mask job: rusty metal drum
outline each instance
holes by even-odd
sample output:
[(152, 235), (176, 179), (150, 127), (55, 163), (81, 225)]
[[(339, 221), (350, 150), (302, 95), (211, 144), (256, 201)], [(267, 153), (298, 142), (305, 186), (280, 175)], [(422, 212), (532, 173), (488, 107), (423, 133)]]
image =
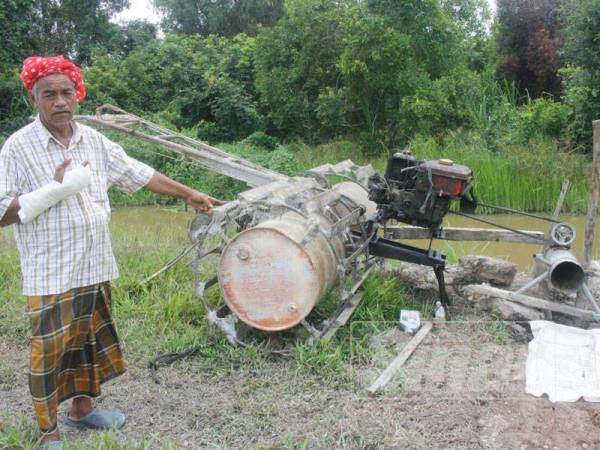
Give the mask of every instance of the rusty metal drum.
[[(335, 222), (323, 212), (343, 196), (346, 211), (359, 207), (371, 212), (375, 208), (361, 188), (351, 183), (343, 183), (325, 196), (329, 204), (304, 208), (304, 212), (288, 212), (242, 232), (232, 239), (222, 253), (218, 270), (219, 285), (227, 305), (240, 320), (254, 328), (266, 331), (279, 331), (291, 328), (303, 320), (338, 279), (338, 260), (344, 257), (344, 231), (331, 235), (332, 226)], [(338, 211), (341, 205), (335, 204)]]

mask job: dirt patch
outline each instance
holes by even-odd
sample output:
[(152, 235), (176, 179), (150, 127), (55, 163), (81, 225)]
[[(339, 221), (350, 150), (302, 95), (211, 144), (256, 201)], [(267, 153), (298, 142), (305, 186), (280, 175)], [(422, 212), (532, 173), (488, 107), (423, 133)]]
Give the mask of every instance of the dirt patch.
[[(120, 408), (128, 415), (127, 426), (116, 435), (123, 444), (148, 443), (152, 449), (172, 444), (187, 448), (225, 447), (232, 448), (292, 448), (299, 444), (306, 448), (491, 449), (600, 449), (600, 405), (583, 402), (552, 404), (545, 398), (535, 398), (524, 393), (526, 344), (516, 342), (492, 330), (484, 323), (437, 325), (394, 380), (379, 397), (370, 397), (363, 391), (387, 360), (384, 350), (371, 365), (348, 365), (351, 383), (324, 384), (314, 375), (292, 371), (290, 362), (284, 359), (267, 363), (262, 369), (242, 370), (225, 375), (217, 375), (200, 371), (195, 360), (190, 360), (158, 371), (159, 385), (151, 379), (143, 361), (132, 364), (126, 374), (105, 386), (103, 396), (97, 401), (104, 406)], [(34, 417), (26, 386), (27, 348), (9, 348), (0, 342), (2, 358), (0, 369), (0, 411), (9, 413), (13, 419)], [(374, 339), (390, 356), (397, 351), (403, 338), (396, 330)], [(91, 433), (62, 428), (68, 440), (87, 441)], [(66, 411), (66, 404), (61, 406), (61, 415)]]

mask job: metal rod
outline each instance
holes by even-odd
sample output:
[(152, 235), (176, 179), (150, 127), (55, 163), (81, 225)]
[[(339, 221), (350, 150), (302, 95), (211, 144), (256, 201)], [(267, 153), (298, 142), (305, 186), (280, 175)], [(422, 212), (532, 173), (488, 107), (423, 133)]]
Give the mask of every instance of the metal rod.
[(516, 291), (515, 292), (516, 294), (520, 294), (526, 291), (530, 288), (544, 280), (544, 279), (548, 277), (550, 271), (546, 271), (536, 278), (530, 281), (525, 285)]
[[(171, 268), (188, 254), (198, 245), (202, 243), (202, 240), (198, 240), (183, 250), (171, 260), (167, 263), (159, 270), (141, 282), (141, 284), (145, 284), (163, 273)], [(218, 246), (209, 250), (202, 254), (199, 258), (202, 258), (208, 255), (221, 250), (221, 246)]]
[[(120, 115), (106, 114), (104, 116), (108, 116), (108, 119), (118, 122), (122, 125), (133, 124), (143, 125), (153, 131), (161, 134), (157, 137), (165, 138), (162, 135), (175, 136), (193, 147), (198, 147), (203, 150), (212, 154), (220, 156), (224, 158), (235, 158), (237, 162), (260, 171), (269, 172), (277, 175), (281, 175), (252, 162), (230, 154), (224, 151), (200, 141), (195, 140), (187, 136), (183, 135), (128, 112), (116, 106), (109, 104), (105, 104), (95, 109), (96, 113), (94, 117), (103, 121), (106, 121), (102, 113), (103, 111), (107, 110), (120, 113)], [(89, 116), (76, 116), (79, 117), (91, 117)]]
[(595, 310), (597, 314), (600, 314), (600, 307), (593, 297), (593, 296), (586, 284), (583, 284), (582, 289), (585, 296), (590, 302)]
[[(281, 179), (288, 179), (288, 177), (226, 152), (199, 141), (194, 140), (184, 135), (177, 136), (184, 144), (172, 142), (173, 138), (177, 133), (129, 113), (117, 107), (108, 104), (97, 108), (95, 116), (83, 115), (74, 116), (76, 120), (84, 121), (111, 129), (146, 140), (170, 149), (178, 153), (193, 157), (206, 167), (219, 173), (245, 182), (251, 186), (257, 186)], [(126, 126), (136, 124), (159, 134), (152, 135)], [(108, 114), (102, 114), (103, 110), (121, 113), (120, 115)]]

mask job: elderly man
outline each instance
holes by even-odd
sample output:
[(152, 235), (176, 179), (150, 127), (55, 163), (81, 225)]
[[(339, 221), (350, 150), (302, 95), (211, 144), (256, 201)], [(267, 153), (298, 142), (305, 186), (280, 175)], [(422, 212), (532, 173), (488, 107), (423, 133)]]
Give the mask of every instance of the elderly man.
[(110, 281), (119, 275), (111, 247), (108, 225), (110, 214), (107, 189), (112, 186), (130, 193), (144, 187), (154, 192), (182, 199), (201, 212), (208, 212), (220, 201), (189, 188), (155, 171), (148, 166), (126, 155), (122, 148), (94, 130), (72, 121), (76, 104), (85, 98), (85, 89), (80, 69), (69, 60), (58, 57), (28, 57), (24, 62), (21, 78), (39, 114), (34, 122), (10, 136), (0, 151), (0, 226), (14, 225), (14, 233), (20, 256), (24, 292), (32, 327), (29, 385), (39, 426), (43, 434), (41, 448), (57, 448), (60, 444), (57, 419), (57, 407), (63, 400), (72, 399), (70, 411), (64, 419), (71, 426), (95, 428), (121, 427), (126, 419), (122, 413), (93, 407), (90, 399), (99, 395), (101, 384), (122, 374), (126, 369), (111, 315)]

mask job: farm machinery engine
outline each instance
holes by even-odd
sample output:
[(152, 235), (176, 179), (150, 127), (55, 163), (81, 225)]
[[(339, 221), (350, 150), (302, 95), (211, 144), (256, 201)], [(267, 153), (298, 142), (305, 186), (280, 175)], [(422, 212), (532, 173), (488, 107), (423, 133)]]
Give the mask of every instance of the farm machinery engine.
[[(473, 171), (448, 160), (418, 161), (407, 152), (394, 154), (390, 160), (384, 178), (370, 168), (344, 167), (344, 174), (334, 171), (330, 165), (309, 171), (304, 177), (276, 181), (242, 193), (238, 200), (216, 210), (209, 222), (200, 217), (192, 227), (192, 240), (210, 241), (209, 236), (219, 234), (223, 242), (213, 250), (199, 252), (197, 271), (204, 278), (205, 267), (200, 260), (211, 253), (220, 255), (215, 276), (210, 280), (197, 282), (196, 296), (209, 308), (204, 298), (204, 290), (218, 281), (225, 303), (224, 307), (211, 313), (209, 320), (228, 335), (230, 342), (239, 342), (236, 326), (241, 325), (265, 331), (282, 331), (301, 323), (315, 339), (321, 339), (345, 321), (360, 300), (361, 294), (358, 290), (380, 257), (399, 260), (432, 267), (438, 280), (441, 303), (447, 310), (448, 304), (444, 283), (445, 255), (433, 249), (421, 249), (388, 239), (383, 234), (387, 223), (396, 220), (430, 229), (433, 238), (450, 206), (451, 201), (463, 198), (470, 188)], [(336, 283), (338, 287), (338, 309), (319, 329), (307, 321), (308, 314)], [(351, 180), (331, 186), (328, 176), (342, 176)]]
[[(460, 200), (462, 205), (469, 202), (475, 205), (475, 199), (470, 191), (473, 178), (472, 170), (466, 166), (458, 165), (447, 159), (420, 161), (415, 159), (409, 151), (394, 154), (389, 160), (384, 177), (375, 173), (368, 179), (369, 198), (378, 205), (376, 216), (370, 222), (371, 227), (377, 228), (393, 220), (429, 229), (432, 237), (436, 236), (453, 200)], [(426, 250), (410, 246), (381, 237), (377, 233), (368, 247), (371, 255), (404, 261), (432, 267), (437, 278), (441, 302), (448, 318), (449, 300), (445, 291), (444, 273), (446, 258), (440, 252), (430, 249)]]
[(473, 177), (471, 169), (465, 166), (455, 164), (450, 160), (446, 159), (423, 161), (417, 161), (410, 152), (405, 151), (395, 154), (389, 159), (384, 179), (378, 173), (371, 176), (368, 183), (370, 199), (379, 205), (378, 221), (384, 223), (391, 219), (409, 224), (431, 229), (433, 231), (439, 227), (449, 210), (451, 201), (455, 199), (462, 199), (470, 190)]

